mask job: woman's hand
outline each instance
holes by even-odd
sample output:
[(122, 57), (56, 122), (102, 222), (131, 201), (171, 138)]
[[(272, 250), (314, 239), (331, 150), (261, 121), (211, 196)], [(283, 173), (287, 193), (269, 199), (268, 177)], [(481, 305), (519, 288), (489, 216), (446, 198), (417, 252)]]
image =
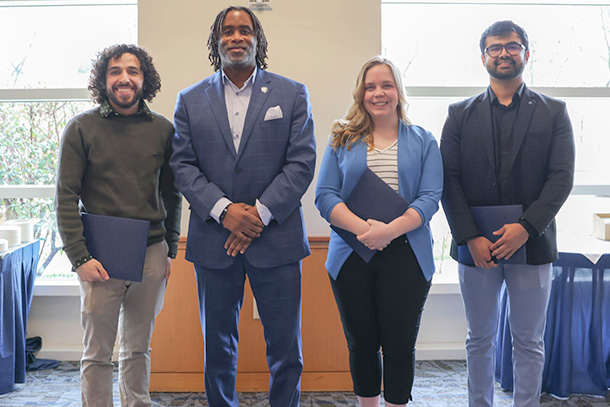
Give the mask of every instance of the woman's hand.
[(392, 232), (388, 224), (372, 219), (368, 219), (367, 221), (369, 228), (367, 232), (357, 235), (357, 239), (367, 247), (372, 250), (382, 250), (389, 245), (389, 244), (393, 239)]

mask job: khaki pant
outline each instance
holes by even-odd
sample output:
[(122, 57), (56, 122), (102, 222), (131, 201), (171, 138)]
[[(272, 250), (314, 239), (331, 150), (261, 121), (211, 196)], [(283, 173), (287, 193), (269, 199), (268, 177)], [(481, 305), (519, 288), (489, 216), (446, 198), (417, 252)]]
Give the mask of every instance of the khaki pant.
[(165, 290), (165, 272), (168, 247), (165, 241), (147, 247), (142, 283), (113, 279), (103, 282), (80, 282), (81, 300), (81, 320), (84, 330), (83, 344), (84, 348), (81, 364), (81, 379), (82, 405), (100, 407), (113, 406), (112, 388), (113, 384), (113, 365), (111, 360), (118, 328), (119, 336), (119, 382), (121, 406), (151, 406), (149, 391), (150, 371), (150, 344), (155, 318), (162, 309)]

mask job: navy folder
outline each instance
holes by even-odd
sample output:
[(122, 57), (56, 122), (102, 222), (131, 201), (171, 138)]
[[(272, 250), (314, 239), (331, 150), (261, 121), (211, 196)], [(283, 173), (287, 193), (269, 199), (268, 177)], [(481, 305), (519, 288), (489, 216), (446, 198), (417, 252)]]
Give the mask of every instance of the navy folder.
[[(374, 219), (386, 223), (388, 223), (400, 216), (407, 210), (409, 206), (408, 202), (372, 171), (368, 167), (350, 194), (345, 203), (350, 210), (359, 217), (363, 219)], [(331, 225), (331, 227), (367, 264), (377, 251), (369, 249), (365, 246), (357, 239), (356, 235), (346, 230)]]
[[(499, 229), (506, 224), (518, 222), (523, 212), (523, 206), (519, 205), (485, 206), (476, 206), (470, 208), (475, 222), (481, 235), (493, 242), (497, 241), (501, 236), (493, 235), (493, 232)], [(513, 254), (509, 260), (503, 259), (494, 259), (496, 263), (517, 264), (526, 264), (526, 253), (525, 244)], [(458, 262), (462, 264), (471, 265), (474, 263), (467, 244), (458, 246)]]
[(148, 240), (148, 236), (150, 225), (150, 221), (83, 213), (82, 218), (84, 229), (85, 244), (90, 254), (103, 265), (111, 278), (141, 282)]

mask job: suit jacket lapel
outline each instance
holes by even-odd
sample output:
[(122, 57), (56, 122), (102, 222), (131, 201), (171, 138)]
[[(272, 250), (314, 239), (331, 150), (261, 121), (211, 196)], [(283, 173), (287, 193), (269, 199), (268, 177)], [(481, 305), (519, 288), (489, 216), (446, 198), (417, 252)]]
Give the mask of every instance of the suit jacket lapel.
[(476, 108), (476, 114), (479, 120), (480, 132), (485, 151), (492, 170), (495, 174), (495, 156), (494, 147), (493, 132), (491, 112), (491, 108), (489, 103), (487, 91), (485, 91), (481, 96), (479, 103)]
[(527, 87), (524, 87), (513, 132), (512, 154), (510, 155), (509, 168), (511, 168), (526, 134), (534, 112), (536, 105), (536, 101)]
[(239, 149), (237, 156), (240, 157), (245, 149), (246, 145), (254, 127), (258, 120), (261, 110), (265, 103), (269, 94), (272, 92), (272, 88), (269, 77), (266, 71), (259, 69), (257, 72), (253, 87), (251, 96), (242, 133)]
[(215, 75), (214, 79), (209, 87), (205, 89), (206, 96), (208, 97), (210, 107), (213, 113), (219, 128), (226, 143), (234, 158), (237, 156), (231, 134), (231, 132), (228, 120), (225, 100), (224, 95), (224, 88), (222, 82), (222, 75), (219, 70)]

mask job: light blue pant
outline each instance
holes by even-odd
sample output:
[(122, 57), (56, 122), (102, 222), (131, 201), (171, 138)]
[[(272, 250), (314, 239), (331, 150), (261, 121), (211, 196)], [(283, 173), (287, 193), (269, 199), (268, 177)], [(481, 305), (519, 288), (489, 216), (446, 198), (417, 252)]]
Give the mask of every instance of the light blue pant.
[(500, 313), (500, 299), (502, 284), (506, 283), (509, 306), (509, 318), (513, 347), (513, 376), (514, 382), (513, 405), (517, 407), (530, 407), (539, 406), (544, 360), (544, 333), (547, 309), (551, 288), (552, 264), (535, 266), (529, 265), (500, 265), (491, 269), (483, 269), (460, 264), (458, 268), (460, 284), (468, 327), (468, 336), (466, 340), (469, 403), (469, 407), (492, 407), (493, 401), (496, 339)]

